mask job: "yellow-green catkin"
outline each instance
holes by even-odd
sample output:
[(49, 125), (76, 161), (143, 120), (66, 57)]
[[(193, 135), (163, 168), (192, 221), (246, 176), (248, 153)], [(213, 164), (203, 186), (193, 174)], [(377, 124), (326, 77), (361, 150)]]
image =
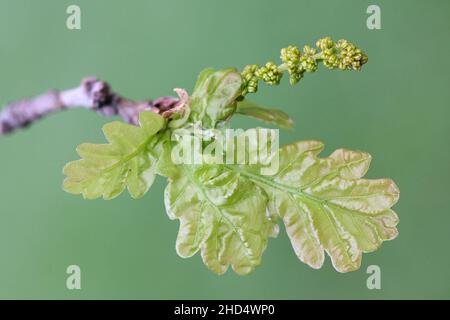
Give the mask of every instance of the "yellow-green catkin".
[(290, 83), (293, 85), (299, 82), (303, 77), (306, 72), (310, 73), (316, 71), (321, 62), (327, 69), (358, 70), (368, 61), (367, 55), (363, 51), (347, 40), (342, 39), (335, 42), (328, 36), (317, 41), (315, 48), (305, 45), (301, 51), (295, 46), (290, 46), (281, 49), (280, 58), (282, 62), (279, 66), (272, 62), (267, 62), (264, 66), (260, 67), (254, 64), (246, 66), (242, 72), (242, 95), (257, 92), (258, 86), (258, 82), (262, 81), (270, 85), (278, 85), (285, 71), (289, 74)]

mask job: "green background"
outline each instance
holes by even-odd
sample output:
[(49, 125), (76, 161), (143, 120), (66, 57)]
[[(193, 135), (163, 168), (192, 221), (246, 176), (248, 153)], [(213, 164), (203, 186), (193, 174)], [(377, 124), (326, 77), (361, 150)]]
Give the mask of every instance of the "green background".
[[(63, 164), (76, 158), (75, 146), (82, 142), (102, 142), (101, 125), (109, 120), (85, 110), (74, 110), (52, 115), (31, 128), (0, 139), (0, 298), (150, 298), (155, 299), (262, 298), (283, 299), (342, 298), (346, 299), (415, 298), (450, 298), (450, 212), (449, 83), (450, 67), (449, 60), (450, 1), (262, 1), (258, 0), (199, 1), (62, 1), (0, 0), (0, 105), (53, 88), (68, 88), (77, 85), (83, 76), (94, 75), (108, 80), (117, 91), (135, 100), (171, 94), (174, 87), (192, 88), (198, 72), (205, 67), (219, 68), (278, 60), (279, 49), (290, 44), (302, 46), (326, 35), (352, 40), (367, 52), (370, 61), (361, 72), (320, 71), (309, 75), (296, 87), (290, 87), (286, 80), (278, 87), (263, 87), (253, 99), (263, 104), (287, 110), (296, 122), (295, 131), (282, 131), (282, 143), (303, 139), (320, 139), (327, 145), (324, 155), (339, 147), (358, 149), (370, 152), (374, 159), (368, 176), (372, 178), (392, 177), (401, 188), (401, 198), (395, 209), (400, 217), (400, 237), (383, 245), (379, 251), (364, 255), (361, 270), (340, 275), (332, 267), (328, 258), (322, 270), (313, 270), (297, 259), (284, 232), (269, 244), (260, 267), (250, 275), (242, 277), (230, 272), (220, 277), (207, 270), (198, 255), (188, 260), (177, 257), (174, 247), (178, 224), (166, 216), (162, 199), (165, 181), (160, 177), (146, 196), (137, 202), (125, 194), (112, 201), (84, 201), (81, 197), (64, 193), (61, 188)], [(77, 3), (82, 9), (82, 30), (69, 31), (66, 27), (66, 7)], [(66, 267), (72, 264), (80, 265), (82, 272), (82, 289), (69, 291), (66, 287)], [(382, 30), (369, 30), (366, 26), (368, 4), (381, 6)], [(373, 263), (381, 267), (382, 290), (368, 290), (366, 268)], [(240, 118), (233, 121), (238, 128), (258, 125), (256, 121)]]

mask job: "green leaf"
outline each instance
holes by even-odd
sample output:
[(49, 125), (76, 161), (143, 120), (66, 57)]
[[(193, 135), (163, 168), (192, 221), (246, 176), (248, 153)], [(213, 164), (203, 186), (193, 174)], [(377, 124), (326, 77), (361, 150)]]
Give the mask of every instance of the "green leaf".
[(97, 144), (85, 143), (78, 146), (77, 151), (82, 159), (70, 162), (64, 167), (63, 171), (66, 176), (63, 187), (66, 192), (77, 194), (82, 194), (84, 198), (91, 199), (102, 197), (106, 199), (111, 199), (119, 195), (126, 187), (133, 198), (139, 198), (145, 194), (153, 182), (157, 158), (150, 148), (156, 143), (158, 131), (163, 128), (165, 121), (161, 116), (153, 112), (147, 111), (140, 113), (140, 127), (135, 126), (116, 121), (106, 124), (103, 128), (104, 134), (110, 144)]
[(207, 84), (208, 79), (210, 75), (211, 75), (215, 72), (214, 69), (210, 68), (205, 68), (207, 69), (202, 70), (198, 76), (196, 83), (194, 87), (194, 92), (204, 90), (206, 90)]
[(369, 166), (371, 158), (367, 153), (342, 149), (337, 150), (325, 159), (317, 156), (323, 148), (323, 144), (316, 141), (301, 141), (281, 148), (279, 154), (279, 170), (272, 176), (260, 175), (258, 166), (229, 166), (230, 170), (236, 170), (243, 176), (253, 181), (265, 190), (269, 198), (269, 209), (280, 216), (283, 220), (292, 245), (299, 259), (314, 268), (320, 268), (324, 261), (324, 251), (329, 255), (336, 270), (340, 272), (346, 272), (358, 269), (361, 263), (362, 252), (370, 252), (376, 250), (383, 241), (394, 239), (397, 235), (398, 216), (390, 209), (399, 199), (399, 190), (391, 179), (362, 179)]
[(169, 183), (165, 191), (165, 202), (167, 213), (171, 219), (179, 219), (180, 223), (176, 246), (177, 253), (182, 257), (190, 257), (200, 250), (204, 264), (216, 274), (223, 274), (230, 265), (237, 274), (247, 274), (260, 264), (262, 254), (266, 247), (269, 236), (274, 235), (276, 227), (266, 214), (266, 205), (267, 201), (263, 190), (238, 174), (224, 169), (220, 166), (193, 166), (179, 165), (177, 174), (169, 178)]
[(246, 99), (237, 103), (237, 108), (236, 113), (252, 117), (270, 124), (273, 124), (279, 127), (289, 129), (293, 128), (293, 120), (284, 112), (280, 110), (276, 109), (270, 109), (259, 105)]
[(235, 68), (222, 70), (214, 71), (211, 69), (206, 69), (200, 74), (191, 97), (190, 105), (191, 109), (191, 120), (195, 122), (200, 120), (205, 128), (214, 128), (218, 122), (226, 120), (236, 111), (236, 99), (239, 95), (242, 81), (241, 75)]
[[(180, 230), (177, 242), (177, 250), (180, 256), (188, 257), (200, 250), (206, 265), (216, 273), (224, 273), (229, 264), (239, 273), (248, 273), (259, 263), (262, 252), (268, 237), (277, 233), (277, 216), (283, 220), (293, 247), (299, 259), (314, 268), (320, 268), (323, 264), (326, 252), (330, 256), (335, 269), (343, 273), (360, 268), (362, 253), (376, 250), (382, 242), (396, 237), (398, 216), (390, 209), (399, 199), (399, 191), (393, 181), (388, 179), (362, 179), (369, 167), (371, 156), (364, 152), (339, 149), (326, 158), (319, 158), (318, 154), (323, 150), (323, 144), (316, 141), (302, 141), (285, 146), (273, 153), (269, 151), (269, 140), (260, 140), (264, 135), (259, 134), (262, 129), (250, 129), (242, 134), (248, 137), (245, 149), (232, 148), (234, 156), (245, 153), (246, 164), (188, 165), (172, 166), (168, 152), (164, 152), (164, 170), (170, 181), (166, 191), (166, 210), (172, 219), (180, 219)], [(259, 237), (253, 253), (246, 252), (244, 248), (254, 248), (239, 236), (256, 233)], [(226, 217), (231, 217), (240, 223), (227, 224)], [(222, 254), (233, 246), (234, 256)], [(234, 136), (233, 141), (246, 141)], [(256, 226), (258, 230), (248, 231)], [(236, 247), (240, 240), (242, 247)], [(234, 232), (235, 237), (228, 236)]]

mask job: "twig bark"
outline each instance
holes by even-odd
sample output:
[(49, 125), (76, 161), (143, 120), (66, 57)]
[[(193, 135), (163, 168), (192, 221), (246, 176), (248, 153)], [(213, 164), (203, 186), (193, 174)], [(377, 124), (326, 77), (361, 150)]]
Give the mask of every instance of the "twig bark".
[(112, 91), (110, 85), (106, 82), (93, 77), (88, 77), (83, 79), (78, 87), (66, 90), (51, 90), (41, 95), (13, 102), (6, 106), (0, 113), (0, 136), (8, 134), (17, 129), (26, 127), (32, 123), (50, 113), (67, 109), (76, 108), (83, 108), (92, 110), (104, 116), (111, 116), (118, 115), (126, 122), (136, 125), (138, 122), (138, 116), (141, 111), (148, 110), (165, 115), (170, 114), (170, 110), (177, 107), (180, 101), (178, 98), (169, 96), (161, 97), (155, 100), (139, 101), (133, 101), (123, 97)]

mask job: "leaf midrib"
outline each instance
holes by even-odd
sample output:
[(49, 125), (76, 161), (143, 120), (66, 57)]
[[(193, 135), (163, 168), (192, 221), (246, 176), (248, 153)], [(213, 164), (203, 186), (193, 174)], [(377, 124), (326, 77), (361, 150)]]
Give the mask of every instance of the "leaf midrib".
[(139, 144), (137, 148), (132, 152), (121, 158), (119, 158), (121, 159), (110, 166), (103, 169), (96, 174), (93, 175), (90, 180), (94, 179), (96, 177), (100, 176), (113, 170), (121, 166), (127, 162), (134, 158), (144, 150), (150, 142), (154, 135), (152, 135), (145, 139), (143, 143)]
[[(266, 178), (263, 176), (252, 173), (230, 165), (225, 165), (224, 167), (230, 170), (238, 173), (244, 176), (253, 181), (269, 186), (273, 188), (293, 194), (301, 198), (305, 199), (305, 198), (316, 202), (322, 205), (334, 206), (344, 210), (349, 213), (354, 214), (365, 217), (368, 216), (364, 213), (340, 206), (329, 201), (333, 199), (322, 199), (308, 193), (303, 192), (300, 188), (296, 188), (287, 186)], [(379, 213), (377, 213), (381, 215), (384, 210)], [(376, 216), (376, 214), (369, 216)]]
[(277, 189), (287, 192), (295, 194), (301, 197), (305, 197), (317, 202), (321, 203), (323, 202), (327, 202), (327, 200), (324, 200), (303, 192), (296, 188), (291, 187), (281, 184), (269, 179), (267, 179), (259, 175), (257, 175), (241, 169), (237, 169), (237, 171), (235, 167), (229, 165), (225, 165), (226, 168), (232, 171), (237, 172), (242, 175), (254, 181), (259, 182)]

